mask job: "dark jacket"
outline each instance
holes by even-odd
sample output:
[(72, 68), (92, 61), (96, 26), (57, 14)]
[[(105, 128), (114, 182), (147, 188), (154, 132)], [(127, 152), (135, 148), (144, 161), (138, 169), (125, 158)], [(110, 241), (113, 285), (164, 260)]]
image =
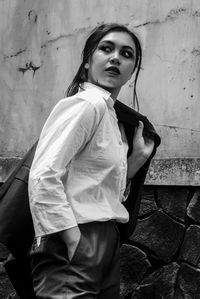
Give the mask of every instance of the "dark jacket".
[(136, 225), (141, 199), (141, 193), (149, 166), (152, 159), (156, 152), (157, 147), (160, 145), (161, 140), (159, 136), (156, 132), (153, 126), (145, 116), (137, 112), (131, 108), (119, 101), (115, 101), (115, 108), (118, 119), (124, 126), (125, 132), (128, 142), (129, 148), (128, 153), (128, 157), (132, 151), (133, 147), (132, 142), (133, 144), (133, 137), (135, 129), (138, 125), (139, 121), (142, 121), (144, 125), (143, 135), (153, 139), (155, 143), (153, 151), (151, 155), (144, 165), (142, 166), (131, 181), (131, 187), (129, 195), (127, 199), (124, 204), (129, 213), (129, 222), (125, 224), (118, 224), (119, 230), (120, 230), (121, 244), (126, 243), (126, 241), (132, 234)]
[[(33, 159), (37, 142), (30, 150), (15, 170), (3, 185), (0, 190), (0, 242), (4, 244), (9, 250), (14, 258), (9, 258), (5, 265), (6, 269), (11, 281), (21, 298), (34, 298), (33, 289), (32, 291), (28, 254), (30, 248), (34, 237), (34, 232), (32, 220), (30, 212), (28, 196), (28, 179), (30, 167)], [(131, 189), (128, 197), (124, 204), (129, 213), (129, 222), (126, 224), (118, 224), (121, 237), (121, 243), (125, 243), (126, 241), (132, 234), (136, 224), (141, 198), (141, 192), (148, 169), (152, 158), (155, 154), (156, 150), (160, 143), (160, 138), (152, 125), (147, 118), (129, 107), (118, 101), (116, 101), (114, 105), (119, 122), (123, 123), (129, 147), (128, 154), (129, 156), (131, 154), (133, 137), (135, 129), (138, 125), (139, 120), (143, 121), (144, 125), (144, 134), (155, 141), (154, 149), (150, 157), (140, 170), (139, 170), (131, 181)]]

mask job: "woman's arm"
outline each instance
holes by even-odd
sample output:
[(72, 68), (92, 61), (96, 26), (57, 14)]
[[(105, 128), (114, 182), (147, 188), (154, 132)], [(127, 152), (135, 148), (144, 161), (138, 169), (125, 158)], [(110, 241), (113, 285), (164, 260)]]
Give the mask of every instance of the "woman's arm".
[(62, 231), (77, 227), (77, 222), (70, 203), (65, 192), (62, 178), (65, 174), (68, 166), (75, 155), (83, 149), (95, 131), (98, 124), (102, 116), (104, 106), (95, 105), (77, 96), (61, 100), (54, 108), (46, 122), (43, 128), (29, 175), (29, 195), (30, 205), (35, 231), (37, 237)]
[(81, 234), (80, 230), (78, 226), (76, 226), (69, 229), (64, 230), (58, 233), (63, 240), (67, 247), (68, 251), (68, 256), (69, 260), (71, 260), (78, 245), (81, 235)]
[(139, 126), (135, 130), (134, 138), (133, 139), (133, 150), (131, 154), (128, 158), (128, 163), (127, 178), (130, 179), (134, 177), (134, 176), (137, 172), (145, 163), (150, 156), (153, 150), (154, 146), (154, 142), (153, 140), (146, 137), (143, 137), (143, 130), (144, 126), (142, 121), (139, 121)]

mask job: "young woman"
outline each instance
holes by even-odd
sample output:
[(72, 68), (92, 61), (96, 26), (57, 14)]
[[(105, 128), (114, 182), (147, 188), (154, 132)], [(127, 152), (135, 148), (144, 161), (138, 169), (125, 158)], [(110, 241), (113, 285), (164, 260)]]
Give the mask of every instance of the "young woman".
[(119, 124), (115, 113), (114, 104), (121, 88), (136, 71), (136, 80), (140, 68), (141, 58), (141, 51), (140, 44), (136, 36), (123, 25), (115, 24), (104, 24), (94, 29), (87, 40), (83, 52), (82, 62), (78, 71), (67, 92), (67, 98), (61, 100), (54, 108), (43, 127), (30, 173), (29, 180), (29, 192), (30, 204), (36, 237), (31, 252), (33, 285), (37, 298), (86, 298), (119, 299), (119, 234), (116, 226), (116, 222), (126, 223), (130, 217), (122, 203), (126, 198), (125, 194), (127, 182), (131, 179), (146, 161), (153, 151), (154, 144), (152, 140), (143, 137), (143, 123), (140, 122), (133, 139), (133, 149), (127, 160), (128, 145), (122, 124)]

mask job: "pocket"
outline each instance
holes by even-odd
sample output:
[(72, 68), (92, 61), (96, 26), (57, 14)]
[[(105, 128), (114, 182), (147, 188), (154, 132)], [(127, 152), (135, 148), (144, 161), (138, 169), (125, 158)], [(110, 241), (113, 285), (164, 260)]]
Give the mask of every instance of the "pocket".
[(73, 262), (73, 264), (78, 262), (80, 260), (83, 250), (83, 236), (81, 233), (80, 239), (73, 254), (73, 255), (69, 261), (71, 265)]
[(117, 243), (119, 243), (120, 245), (121, 239), (121, 235), (120, 230), (118, 226), (118, 223), (116, 222), (112, 223), (114, 224), (114, 229), (116, 233), (116, 239)]
[(114, 226), (116, 231), (119, 236), (120, 236), (120, 230), (119, 229), (117, 221), (116, 223), (115, 221)]

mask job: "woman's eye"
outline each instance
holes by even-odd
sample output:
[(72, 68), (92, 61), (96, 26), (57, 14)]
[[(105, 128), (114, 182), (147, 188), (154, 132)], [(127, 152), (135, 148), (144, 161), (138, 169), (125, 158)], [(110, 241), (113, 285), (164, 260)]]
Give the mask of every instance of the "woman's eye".
[(122, 55), (127, 58), (132, 58), (133, 56), (133, 54), (131, 52), (127, 51), (123, 51)]
[(107, 53), (110, 53), (112, 49), (108, 46), (101, 46), (100, 49), (101, 50)]

